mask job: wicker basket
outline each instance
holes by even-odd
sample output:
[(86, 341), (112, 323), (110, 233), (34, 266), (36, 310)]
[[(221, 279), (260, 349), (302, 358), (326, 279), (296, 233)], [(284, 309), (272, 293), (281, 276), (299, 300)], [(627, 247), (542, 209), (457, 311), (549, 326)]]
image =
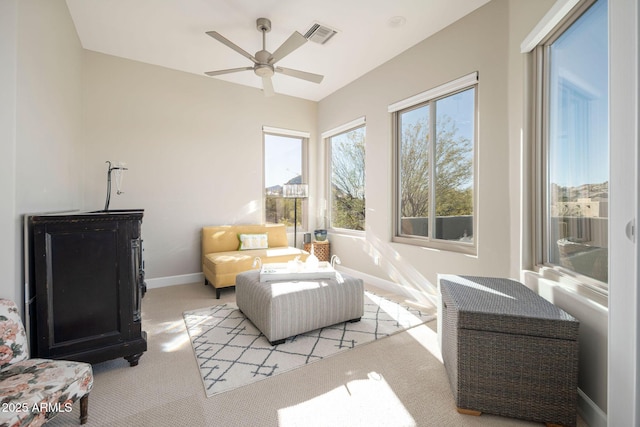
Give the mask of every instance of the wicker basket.
[(511, 417), (567, 426), (576, 426), (578, 359), (578, 321), (520, 283), (509, 279), (466, 276), (451, 276), (440, 280), (442, 299), (442, 355), (458, 410), (464, 413), (484, 412)]
[(314, 249), (314, 254), (318, 259), (320, 261), (330, 261), (330, 245), (328, 241), (315, 241), (315, 240), (311, 243), (304, 243), (304, 250), (310, 253), (312, 244)]

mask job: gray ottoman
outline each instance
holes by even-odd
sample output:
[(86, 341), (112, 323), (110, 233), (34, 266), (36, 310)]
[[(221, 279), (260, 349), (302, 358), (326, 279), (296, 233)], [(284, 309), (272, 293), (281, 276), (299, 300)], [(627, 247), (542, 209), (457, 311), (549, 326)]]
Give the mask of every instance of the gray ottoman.
[(266, 337), (272, 345), (282, 344), (286, 338), (317, 329), (346, 321), (359, 321), (364, 312), (364, 290), (362, 280), (341, 274), (343, 280), (339, 281), (334, 279), (266, 282), (259, 282), (259, 272), (254, 270), (238, 274), (236, 278), (236, 302), (238, 307)]
[(578, 321), (522, 284), (510, 279), (446, 275), (438, 277), (441, 293), (442, 355), (451, 387), (459, 412), (479, 414), (483, 412), (553, 424), (576, 426), (578, 359)]

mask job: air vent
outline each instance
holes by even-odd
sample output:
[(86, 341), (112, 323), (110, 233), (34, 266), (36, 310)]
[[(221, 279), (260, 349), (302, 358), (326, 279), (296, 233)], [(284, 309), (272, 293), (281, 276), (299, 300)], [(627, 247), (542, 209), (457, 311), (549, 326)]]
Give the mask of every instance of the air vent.
[(318, 23), (314, 23), (304, 36), (304, 37), (313, 42), (321, 44), (326, 44), (338, 31)]

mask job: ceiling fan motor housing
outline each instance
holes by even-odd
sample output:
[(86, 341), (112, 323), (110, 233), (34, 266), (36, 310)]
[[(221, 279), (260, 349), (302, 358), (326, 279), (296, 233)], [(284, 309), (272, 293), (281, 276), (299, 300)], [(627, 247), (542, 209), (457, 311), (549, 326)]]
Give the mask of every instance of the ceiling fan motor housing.
[(262, 31), (266, 32), (270, 32), (271, 28), (271, 22), (269, 19), (265, 18), (258, 18), (256, 22), (257, 29), (262, 32)]
[(257, 63), (254, 67), (255, 74), (261, 77), (270, 77), (274, 75), (274, 69), (273, 65), (269, 64), (269, 60), (271, 57), (271, 53), (263, 49), (263, 50), (256, 52), (255, 56)]

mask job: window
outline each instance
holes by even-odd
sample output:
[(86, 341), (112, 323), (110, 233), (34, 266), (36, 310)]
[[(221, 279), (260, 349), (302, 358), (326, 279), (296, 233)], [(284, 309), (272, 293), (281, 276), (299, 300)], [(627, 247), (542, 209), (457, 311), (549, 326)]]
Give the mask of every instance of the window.
[(322, 135), (327, 142), (329, 170), (328, 198), (329, 202), (329, 228), (360, 231), (364, 230), (365, 224), (365, 133), (364, 118), (358, 120)]
[(600, 290), (606, 290), (608, 279), (608, 185), (609, 181), (608, 100), (608, 22), (606, 0), (582, 3), (535, 51), (538, 90), (536, 102), (541, 112), (537, 134), (538, 158), (537, 171), (540, 197), (537, 204), (538, 230), (538, 264), (544, 264), (578, 277), (584, 282)]
[(475, 196), (474, 171), (475, 167), (476, 101), (477, 74), (474, 73), (391, 106), (388, 111), (393, 112), (395, 153), (395, 234), (394, 241), (442, 248), (469, 253), (474, 251), (474, 202)]
[(264, 128), (264, 176), (264, 210), (266, 223), (283, 223), (293, 227), (295, 217), (299, 228), (306, 222), (306, 203), (303, 199), (283, 198), (283, 185), (288, 184), (296, 184), (307, 183), (306, 176), (306, 154), (308, 137), (306, 133), (270, 128)]

